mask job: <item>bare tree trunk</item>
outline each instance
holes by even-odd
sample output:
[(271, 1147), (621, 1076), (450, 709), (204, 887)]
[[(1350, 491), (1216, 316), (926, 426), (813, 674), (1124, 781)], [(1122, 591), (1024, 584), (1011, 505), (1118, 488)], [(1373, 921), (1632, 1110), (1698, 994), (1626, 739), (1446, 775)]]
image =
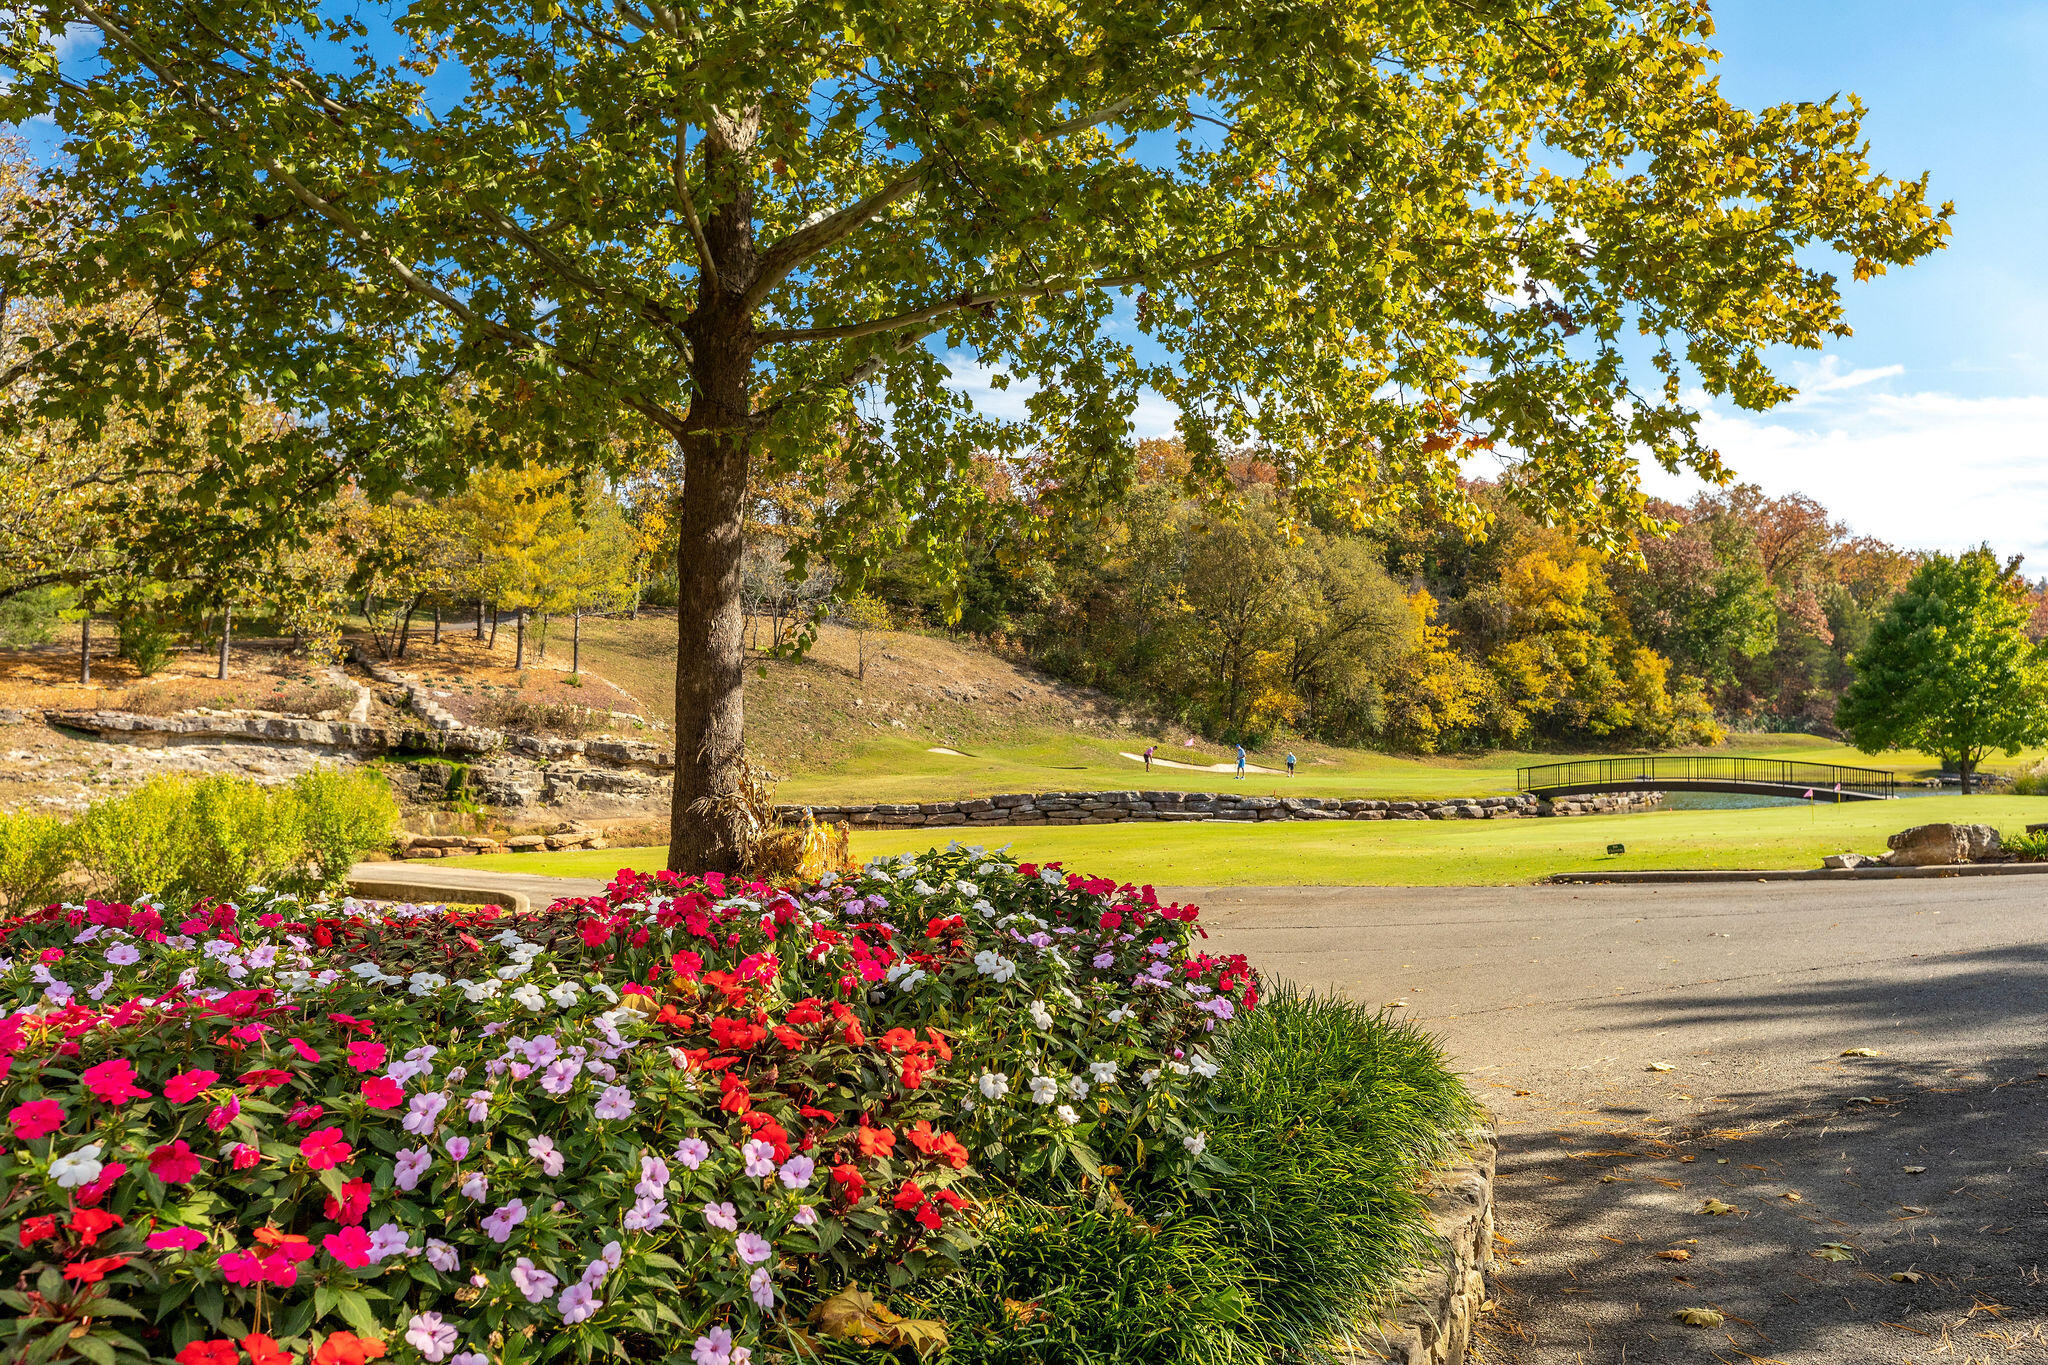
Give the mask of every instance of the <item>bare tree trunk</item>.
[(441, 642), (441, 610), (438, 604), (433, 608), (433, 618), (432, 645), (438, 648)]
[(522, 670), (525, 666), (526, 609), (523, 605), (515, 609), (516, 638), (515, 643), (515, 670)]
[(476, 603), (475, 628), (475, 639), (482, 642), (485, 637), (484, 625), (486, 605), (481, 598)]
[(227, 679), (232, 628), (231, 604), (224, 602), (218, 661), (217, 678), (223, 680)]
[(495, 640), (498, 628), (499, 608), (494, 603), (491, 608), (491, 625), (488, 648), (495, 650)]
[(572, 645), (572, 663), (571, 674), (580, 677), (580, 628), (581, 620), (580, 605), (575, 610), (573, 620)]
[(91, 615), (88, 609), (82, 618), (80, 663), (79, 680), (81, 684), (91, 684)]
[(420, 595), (416, 595), (405, 608), (397, 635), (395, 657), (401, 660), (405, 657), (409, 641), (410, 625), (420, 603)]
[(713, 115), (703, 141), (708, 204), (714, 205), (704, 229), (717, 274), (701, 273), (699, 306), (690, 336), (695, 395), (680, 445), (686, 471), (677, 505), (678, 632), (674, 786), (668, 866), (686, 871), (737, 871), (747, 848), (746, 816), (739, 800), (744, 770), (744, 613), (742, 607), (743, 520), (749, 475), (754, 327), (741, 299), (759, 272), (753, 234), (751, 158), (758, 133), (758, 109), (737, 115)]
[(546, 656), (546, 649), (549, 630), (549, 613), (544, 610), (540, 615), (540, 625), (538, 643), (538, 661), (544, 663)]

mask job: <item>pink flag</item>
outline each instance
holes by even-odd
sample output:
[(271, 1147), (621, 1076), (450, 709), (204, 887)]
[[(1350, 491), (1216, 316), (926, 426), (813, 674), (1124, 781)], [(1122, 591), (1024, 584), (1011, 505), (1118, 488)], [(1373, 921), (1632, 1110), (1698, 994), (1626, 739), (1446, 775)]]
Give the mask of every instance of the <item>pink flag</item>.
[(1804, 794), (1805, 799), (1813, 800), (1814, 794), (1814, 790), (1809, 787)]

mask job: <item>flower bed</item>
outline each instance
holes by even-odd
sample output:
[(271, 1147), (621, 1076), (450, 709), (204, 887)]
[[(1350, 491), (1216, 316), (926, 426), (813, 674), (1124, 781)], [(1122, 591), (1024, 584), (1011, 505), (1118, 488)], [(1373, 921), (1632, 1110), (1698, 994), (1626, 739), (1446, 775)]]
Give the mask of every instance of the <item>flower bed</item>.
[(805, 890), (623, 873), (604, 895), (520, 917), (489, 909), (324, 907), (266, 895), (183, 913), (150, 904), (59, 907), (2, 921), (0, 1108), (10, 1131), (0, 1223), (14, 1350), (34, 1359), (351, 1362), (379, 1356), (476, 1365), (617, 1352), (740, 1365), (802, 1332), (917, 1340), (840, 1292), (857, 1283), (882, 1292), (946, 1273), (975, 1244), (976, 1204), (1014, 1187), (1048, 1198), (1111, 1191), (1106, 1179), (1200, 1186), (1207, 1162), (1209, 1034), (1258, 998), (1246, 964), (1197, 951), (1196, 912), (1138, 890), (959, 849), (873, 864), (858, 877)]

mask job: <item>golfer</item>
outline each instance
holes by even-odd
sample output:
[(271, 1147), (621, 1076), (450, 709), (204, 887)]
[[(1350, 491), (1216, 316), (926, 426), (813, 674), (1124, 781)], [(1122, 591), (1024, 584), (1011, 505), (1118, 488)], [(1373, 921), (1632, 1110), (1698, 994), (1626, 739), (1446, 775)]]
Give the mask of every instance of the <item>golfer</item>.
[(1143, 755), (1144, 764), (1147, 772), (1151, 772), (1153, 758), (1158, 746), (1154, 744), (1145, 749)]
[(1238, 744), (1235, 749), (1236, 761), (1236, 780), (1244, 780), (1246, 765), (1246, 751), (1242, 745)]
[(1297, 760), (1295, 754), (1289, 752), (1286, 756), (1286, 770), (1289, 777), (1294, 776)]

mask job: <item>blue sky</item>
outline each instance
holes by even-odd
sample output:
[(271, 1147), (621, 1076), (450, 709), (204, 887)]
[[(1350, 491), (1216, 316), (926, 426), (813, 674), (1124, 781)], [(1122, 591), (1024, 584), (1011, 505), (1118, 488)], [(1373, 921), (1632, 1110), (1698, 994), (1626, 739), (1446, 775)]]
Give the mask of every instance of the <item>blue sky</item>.
[[(1931, 197), (1957, 203), (1950, 247), (1921, 265), (1847, 290), (1848, 316), (1856, 335), (1817, 360), (1808, 352), (1778, 357), (1807, 389), (1798, 402), (1764, 415), (1710, 407), (1705, 428), (1740, 475), (1775, 492), (1807, 491), (1863, 532), (1912, 547), (1958, 549), (1985, 539), (2002, 552), (2027, 554), (2030, 573), (2048, 573), (2048, 273), (2047, 262), (2048, 152), (2039, 103), (2048, 86), (2048, 1), (1964, 0), (1909, 4), (1888, 0), (1721, 0), (1715, 6), (1724, 91), (1748, 106), (1845, 90), (1864, 98), (1874, 165), (1898, 177), (1930, 172)], [(1649, 482), (1668, 496), (1688, 489), (1659, 472)]]

